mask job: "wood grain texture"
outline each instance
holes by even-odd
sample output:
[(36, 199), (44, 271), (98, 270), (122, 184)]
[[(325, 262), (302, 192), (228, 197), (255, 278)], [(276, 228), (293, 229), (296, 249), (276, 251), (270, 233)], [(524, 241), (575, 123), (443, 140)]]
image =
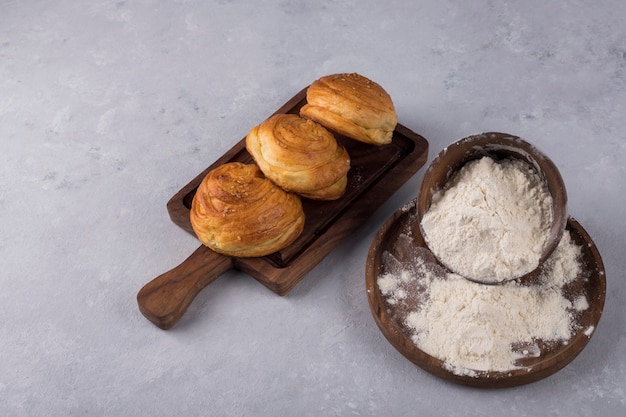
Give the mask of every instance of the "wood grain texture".
[(570, 217), (566, 229), (570, 231), (573, 241), (582, 248), (581, 264), (582, 271), (575, 281), (564, 288), (564, 297), (573, 299), (577, 294), (585, 293), (590, 308), (577, 313), (574, 319), (578, 329), (567, 344), (540, 344), (541, 353), (538, 357), (526, 358), (517, 365), (524, 367), (504, 372), (477, 372), (476, 376), (458, 375), (450, 371), (441, 360), (422, 351), (411, 340), (410, 330), (394, 316), (394, 306), (387, 303), (377, 284), (377, 279), (387, 270), (382, 256), (387, 250), (391, 254), (407, 250), (397, 245), (400, 235), (412, 237), (412, 244), (426, 249), (423, 238), (414, 224), (417, 218), (417, 206), (413, 203), (397, 211), (380, 229), (371, 245), (366, 266), (366, 289), (371, 312), (377, 325), (390, 344), (409, 360), (419, 367), (440, 378), (460, 384), (478, 387), (495, 388), (516, 386), (534, 382), (552, 375), (570, 363), (584, 348), (590, 339), (602, 315), (606, 291), (606, 283), (604, 266), (597, 248), (587, 233), (577, 221)]
[[(337, 135), (337, 139), (347, 150), (351, 159), (351, 168), (348, 174), (348, 183), (345, 195), (336, 201), (318, 201), (303, 199), (303, 207), (306, 217), (304, 230), (297, 240), (281, 251), (260, 258), (226, 258), (207, 249), (198, 248), (202, 255), (193, 256), (180, 266), (156, 278), (160, 282), (147, 284), (137, 296), (140, 310), (148, 319), (161, 328), (170, 328), (179, 319), (198, 292), (197, 288), (212, 281), (216, 276), (205, 265), (218, 265), (221, 274), (230, 267), (247, 273), (276, 294), (285, 295), (346, 237), (362, 225), (373, 212), (392, 195), (425, 164), (428, 154), (428, 142), (422, 137), (399, 123), (394, 132), (391, 144), (382, 146), (369, 145)], [(252, 159), (245, 147), (245, 137), (186, 185), (167, 202), (167, 209), (172, 221), (186, 231), (195, 236), (189, 220), (190, 207), (197, 188), (207, 173), (219, 165), (233, 161), (252, 163)], [(274, 113), (297, 113), (305, 103), (306, 87)], [(189, 284), (183, 274), (195, 274), (207, 273), (211, 277), (203, 281), (194, 276), (195, 285)], [(174, 298), (181, 301), (167, 300), (170, 292)]]
[(212, 252), (207, 246), (202, 245), (189, 257), (175, 268), (157, 277), (144, 286), (138, 293), (137, 300), (141, 313), (158, 327), (165, 330), (171, 328), (183, 315), (197, 294), (204, 288), (233, 266), (232, 258)]

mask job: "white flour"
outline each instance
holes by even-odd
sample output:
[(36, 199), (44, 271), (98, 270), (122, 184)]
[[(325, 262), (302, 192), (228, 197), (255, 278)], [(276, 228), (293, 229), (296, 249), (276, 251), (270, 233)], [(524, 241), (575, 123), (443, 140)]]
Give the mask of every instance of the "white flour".
[(425, 240), (432, 251), (444, 264), (458, 274), (483, 281), (501, 282), (509, 278), (521, 276), (537, 268), (552, 222), (552, 198), (545, 183), (527, 162), (515, 159), (495, 161), (488, 156), (466, 164), (453, 176), (444, 189), (434, 194), (431, 205), (423, 217), (421, 224)]
[(567, 343), (576, 330), (574, 318), (577, 311), (585, 310), (589, 306), (583, 293), (570, 301), (563, 294), (563, 286), (579, 277), (581, 270), (579, 262), (581, 248), (574, 243), (567, 229), (559, 245), (550, 258), (543, 266), (537, 283), (533, 285), (523, 285), (515, 281), (499, 285), (485, 285), (472, 282), (455, 274), (447, 273), (432, 260), (428, 261), (427, 250), (407, 244), (410, 238), (403, 234), (404, 242), (399, 242), (400, 246), (406, 248), (402, 253), (395, 255), (385, 252), (384, 259), (388, 272), (378, 278), (377, 283), (383, 296), (400, 317), (396, 317), (410, 332), (412, 340), (421, 350), (443, 361), (450, 371), (457, 374), (475, 376), (477, 371), (508, 371), (522, 367), (523, 358), (540, 357), (542, 343)]

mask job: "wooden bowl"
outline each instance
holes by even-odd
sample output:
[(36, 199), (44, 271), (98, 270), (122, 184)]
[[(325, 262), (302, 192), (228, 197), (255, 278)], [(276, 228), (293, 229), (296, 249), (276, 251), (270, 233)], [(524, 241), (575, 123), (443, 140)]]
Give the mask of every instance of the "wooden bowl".
[(413, 227), (418, 217), (415, 200), (397, 211), (380, 229), (370, 247), (366, 267), (366, 289), (371, 312), (378, 327), (389, 342), (403, 355), (414, 364), (436, 376), (456, 383), (478, 387), (509, 387), (530, 383), (548, 377), (566, 366), (583, 350), (596, 329), (603, 310), (606, 290), (605, 271), (601, 257), (596, 246), (582, 226), (574, 218), (569, 218), (566, 228), (570, 233), (574, 242), (582, 248), (581, 265), (581, 273), (573, 282), (564, 287), (563, 295), (571, 301), (583, 293), (590, 307), (577, 313), (573, 320), (577, 329), (567, 344), (543, 344), (537, 357), (525, 358), (518, 368), (503, 372), (492, 372), (478, 371), (471, 375), (456, 375), (441, 360), (422, 351), (411, 341), (411, 332), (403, 322), (402, 315), (407, 312), (400, 311), (398, 305), (388, 303), (377, 283), (378, 278), (388, 272), (393, 266), (386, 262), (385, 252), (389, 253), (397, 259), (407, 258), (407, 253), (416, 253), (413, 249), (420, 248), (418, 252), (428, 261), (432, 261), (432, 255), (426, 246), (418, 228)]
[[(464, 138), (443, 149), (432, 161), (425, 172), (420, 186), (417, 201), (417, 212), (418, 220), (415, 225), (420, 227), (421, 220), (425, 212), (429, 209), (433, 195), (444, 187), (448, 180), (467, 162), (487, 156), (497, 160), (508, 158), (515, 158), (520, 159), (528, 163), (546, 183), (553, 200), (553, 221), (546, 244), (539, 260), (539, 266), (551, 255), (560, 240), (566, 225), (568, 217), (567, 204), (567, 194), (564, 182), (556, 165), (544, 154), (533, 145), (518, 137), (503, 133), (489, 132)], [(437, 260), (450, 269), (442, 259)], [(529, 275), (533, 275), (536, 271), (530, 271)], [(520, 278), (512, 275), (511, 279)]]

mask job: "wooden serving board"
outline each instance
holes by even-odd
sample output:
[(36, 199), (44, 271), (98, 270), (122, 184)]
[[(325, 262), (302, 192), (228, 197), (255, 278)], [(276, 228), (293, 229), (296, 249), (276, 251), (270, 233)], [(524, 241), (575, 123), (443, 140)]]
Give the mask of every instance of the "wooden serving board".
[[(174, 325), (185, 311), (199, 291), (229, 269), (235, 269), (245, 272), (279, 295), (285, 295), (342, 240), (362, 224), (371, 214), (424, 165), (428, 154), (428, 142), (421, 136), (398, 123), (391, 144), (379, 147), (366, 144), (335, 134), (336, 138), (347, 150), (351, 160), (351, 168), (348, 174), (348, 183), (345, 195), (335, 201), (316, 201), (302, 198), (306, 219), (304, 230), (297, 240), (279, 252), (260, 258), (236, 258), (219, 254), (202, 245), (182, 264), (149, 282), (138, 292), (137, 299), (141, 313), (160, 328), (167, 329)], [(186, 231), (195, 236), (189, 220), (190, 207), (198, 186), (210, 170), (228, 162), (254, 163), (246, 148), (244, 138), (174, 195), (166, 205), (172, 221)], [(274, 113), (292, 113), (297, 114), (306, 101), (306, 87)]]

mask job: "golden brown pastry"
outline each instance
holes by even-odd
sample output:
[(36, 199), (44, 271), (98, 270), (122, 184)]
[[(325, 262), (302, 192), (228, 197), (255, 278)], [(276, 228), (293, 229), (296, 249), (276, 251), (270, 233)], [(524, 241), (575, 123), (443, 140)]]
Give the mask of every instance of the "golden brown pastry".
[(347, 173), (350, 168), (350, 158), (345, 148), (338, 143), (332, 133), (317, 123), (293, 114), (277, 114), (251, 129), (246, 138), (246, 147), (266, 177), (284, 189), (310, 199), (323, 200), (336, 200), (345, 193), (347, 182)]
[(309, 87), (306, 95), (307, 103), (300, 109), (300, 115), (315, 121), (336, 132), (353, 139), (367, 143), (377, 145), (387, 144), (391, 142), (393, 132), (397, 124), (397, 117), (393, 103), (389, 95), (381, 86), (365, 77), (353, 72), (352, 74), (337, 74), (325, 76), (313, 82)]
[(256, 165), (232, 162), (220, 166), (209, 172), (200, 185), (192, 202), (190, 218), (193, 229), (201, 242), (216, 252), (239, 257), (255, 257), (267, 255), (284, 248), (296, 239), (303, 230), (305, 217), (300, 198), (281, 189), (265, 177)]

